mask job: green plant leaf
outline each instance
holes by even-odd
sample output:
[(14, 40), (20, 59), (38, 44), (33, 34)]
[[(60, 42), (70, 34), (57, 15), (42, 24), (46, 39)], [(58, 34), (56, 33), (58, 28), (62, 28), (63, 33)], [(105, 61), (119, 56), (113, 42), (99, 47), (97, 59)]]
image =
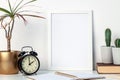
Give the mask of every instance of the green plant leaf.
[(8, 14), (11, 14), (8, 10), (0, 7), (0, 11), (4, 12)]
[(41, 12), (29, 10), (23, 10), (18, 12), (16, 12), (20, 14), (21, 13), (30, 12), (40, 14)]
[(23, 1), (24, 0), (21, 0), (14, 9), (13, 11), (14, 13), (19, 6), (20, 6)]
[[(35, 1), (37, 1), (37, 0), (32, 0), (25, 3), (22, 5), (20, 7), (18, 6), (17, 8), (14, 9), (15, 14), (18, 11), (26, 5)], [(19, 7), (19, 8), (18, 8)]]
[(22, 14), (23, 16), (27, 16), (34, 17), (41, 18), (45, 19), (45, 17), (40, 16), (36, 15), (26, 14)]
[(12, 10), (10, 1), (8, 0), (9, 7), (12, 14)]

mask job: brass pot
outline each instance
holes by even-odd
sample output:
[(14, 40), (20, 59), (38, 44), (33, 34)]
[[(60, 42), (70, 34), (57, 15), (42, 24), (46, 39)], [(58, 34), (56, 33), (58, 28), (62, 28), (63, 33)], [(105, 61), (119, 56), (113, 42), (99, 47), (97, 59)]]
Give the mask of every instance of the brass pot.
[(0, 51), (0, 74), (17, 74), (19, 71), (17, 65), (18, 57), (19, 51), (10, 51), (12, 52), (4, 51)]

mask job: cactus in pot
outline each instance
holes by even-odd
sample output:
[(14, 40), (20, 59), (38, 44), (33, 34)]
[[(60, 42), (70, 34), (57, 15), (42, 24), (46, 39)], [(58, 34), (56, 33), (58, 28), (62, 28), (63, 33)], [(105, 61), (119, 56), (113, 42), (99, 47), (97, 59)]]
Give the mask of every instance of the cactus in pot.
[(105, 38), (106, 46), (102, 46), (101, 48), (102, 62), (105, 63), (112, 63), (112, 53), (111, 40), (111, 30), (108, 28), (106, 28), (105, 33)]
[(117, 38), (114, 43), (115, 43), (115, 47), (112, 48), (113, 60), (113, 64), (118, 65), (120, 65), (120, 38)]
[(108, 27), (105, 31), (105, 38), (106, 46), (109, 47), (110, 47), (111, 43), (111, 31)]

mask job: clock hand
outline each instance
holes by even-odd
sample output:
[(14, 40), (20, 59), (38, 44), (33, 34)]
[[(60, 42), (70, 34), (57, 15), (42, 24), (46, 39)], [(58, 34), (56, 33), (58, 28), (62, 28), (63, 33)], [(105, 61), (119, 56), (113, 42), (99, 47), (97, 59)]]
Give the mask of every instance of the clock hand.
[(34, 61), (31, 61), (33, 62), (29, 63), (30, 66)]
[(30, 57), (28, 57), (29, 64), (30, 66)]

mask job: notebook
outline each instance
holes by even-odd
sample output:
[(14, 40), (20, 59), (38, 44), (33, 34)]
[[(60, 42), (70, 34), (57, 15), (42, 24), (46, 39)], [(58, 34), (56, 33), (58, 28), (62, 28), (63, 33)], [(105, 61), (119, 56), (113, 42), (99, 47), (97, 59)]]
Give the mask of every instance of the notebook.
[[(32, 78), (34, 80), (83, 80), (96, 79), (102, 79), (106, 77), (102, 76), (101, 76), (97, 74), (83, 73), (79, 73), (77, 72), (73, 73), (59, 72), (51, 72), (53, 73), (40, 74), (42, 75), (38, 74), (40, 75), (29, 76), (29, 78)], [(62, 76), (62, 74), (63, 74), (63, 75)], [(67, 75), (69, 76), (66, 76)], [(71, 76), (73, 77), (70, 77)]]

